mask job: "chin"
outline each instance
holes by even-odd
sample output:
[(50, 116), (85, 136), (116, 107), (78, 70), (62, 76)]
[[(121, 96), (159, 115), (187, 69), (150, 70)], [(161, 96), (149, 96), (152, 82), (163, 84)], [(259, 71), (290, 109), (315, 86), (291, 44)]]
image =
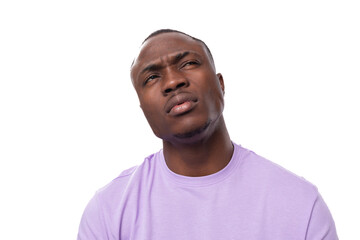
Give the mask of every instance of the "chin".
[(210, 121), (208, 121), (198, 127), (190, 129), (187, 131), (186, 131), (179, 133), (173, 135), (176, 140), (180, 142), (186, 143), (190, 143), (199, 141), (203, 139), (206, 135), (207, 130), (210, 124)]

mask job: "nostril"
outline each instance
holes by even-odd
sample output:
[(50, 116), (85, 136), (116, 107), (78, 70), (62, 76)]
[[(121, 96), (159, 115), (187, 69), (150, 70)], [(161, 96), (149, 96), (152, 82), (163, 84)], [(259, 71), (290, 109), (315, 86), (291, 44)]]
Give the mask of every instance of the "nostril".
[(186, 85), (185, 84), (184, 82), (180, 83), (176, 86), (177, 89), (182, 87)]
[(167, 94), (171, 92), (181, 88), (187, 85), (185, 82), (181, 82), (176, 85), (171, 84), (169, 87), (164, 90), (164, 93)]

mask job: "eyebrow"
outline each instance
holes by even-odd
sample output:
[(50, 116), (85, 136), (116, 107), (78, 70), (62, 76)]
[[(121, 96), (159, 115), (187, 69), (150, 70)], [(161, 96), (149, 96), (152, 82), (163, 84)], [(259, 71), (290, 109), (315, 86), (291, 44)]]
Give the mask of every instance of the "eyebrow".
[[(172, 58), (170, 62), (173, 65), (177, 63), (182, 59), (191, 53), (188, 51), (186, 51), (178, 54), (177, 54), (173, 57)], [(155, 71), (160, 69), (164, 67), (163, 66), (158, 64), (151, 64), (147, 66), (141, 71), (141, 75), (142, 74), (147, 71)]]
[(151, 71), (155, 71), (162, 68), (160, 67), (162, 66), (155, 64), (151, 64), (147, 66), (141, 71), (141, 74), (145, 73), (143, 72)]
[(175, 56), (172, 62), (172, 64), (176, 64), (177, 63), (182, 59), (191, 53), (189, 51), (185, 51), (187, 52), (180, 53)]

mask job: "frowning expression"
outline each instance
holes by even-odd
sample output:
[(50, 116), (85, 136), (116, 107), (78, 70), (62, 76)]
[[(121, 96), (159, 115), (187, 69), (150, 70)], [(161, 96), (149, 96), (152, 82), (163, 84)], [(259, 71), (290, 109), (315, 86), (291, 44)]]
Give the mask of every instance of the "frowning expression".
[(166, 141), (175, 141), (193, 138), (197, 135), (205, 134), (210, 127), (216, 125), (217, 120), (221, 117), (224, 105), (223, 97), (224, 87), (222, 76), (221, 74), (216, 74), (214, 64), (203, 43), (195, 40), (183, 34), (182, 33), (162, 33), (149, 39), (144, 43), (138, 56), (135, 60), (131, 70), (131, 77), (136, 91), (138, 95), (141, 107), (155, 135)]

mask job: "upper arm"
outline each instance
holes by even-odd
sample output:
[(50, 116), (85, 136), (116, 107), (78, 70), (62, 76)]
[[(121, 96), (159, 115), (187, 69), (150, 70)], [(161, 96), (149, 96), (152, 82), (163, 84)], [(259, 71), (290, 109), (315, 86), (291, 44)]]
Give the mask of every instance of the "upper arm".
[(96, 194), (90, 201), (86, 207), (82, 216), (79, 228), (78, 236), (77, 240), (103, 240), (108, 239), (106, 235), (106, 231), (104, 221), (98, 200), (98, 196)]
[(337, 235), (334, 221), (328, 208), (326, 204), (319, 193), (315, 201), (313, 207), (309, 221), (306, 237), (306, 240), (336, 240), (338, 239)]

